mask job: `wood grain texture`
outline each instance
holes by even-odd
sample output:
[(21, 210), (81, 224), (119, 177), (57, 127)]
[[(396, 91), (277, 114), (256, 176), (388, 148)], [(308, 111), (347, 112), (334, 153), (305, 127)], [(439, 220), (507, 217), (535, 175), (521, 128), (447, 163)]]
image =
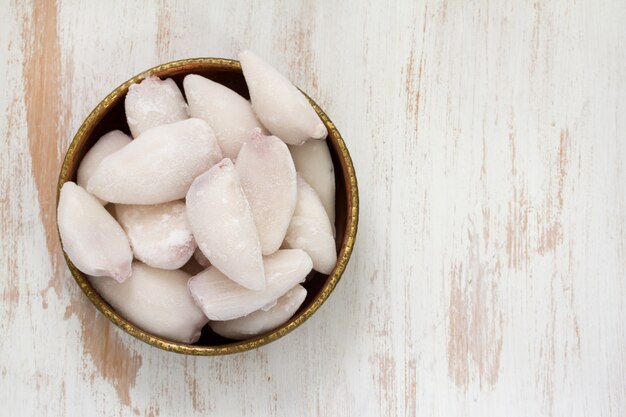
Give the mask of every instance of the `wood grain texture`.
[[(391, 416), (626, 416), (626, 175), (626, 112), (626, 8), (620, 1), (424, 1), (420, 2), (230, 1), (81, 2), (76, 0), (0, 2), (0, 236), (0, 331), (0, 414), (28, 416), (88, 415), (155, 416), (185, 415), (256, 416), (331, 415)], [(356, 248), (346, 273), (329, 301), (304, 325), (286, 337), (258, 350), (228, 357), (198, 358), (179, 356), (143, 345), (112, 326), (80, 294), (63, 263), (55, 227), (55, 188), (59, 165), (71, 137), (90, 110), (115, 86), (144, 69), (169, 60), (201, 56), (235, 57), (242, 47), (255, 50), (286, 73), (324, 108), (342, 133), (354, 159), (361, 193), (361, 217)]]

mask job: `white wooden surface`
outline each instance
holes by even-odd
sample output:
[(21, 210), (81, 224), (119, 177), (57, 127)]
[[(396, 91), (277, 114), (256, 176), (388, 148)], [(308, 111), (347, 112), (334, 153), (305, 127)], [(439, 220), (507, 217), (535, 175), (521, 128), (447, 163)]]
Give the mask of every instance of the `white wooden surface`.
[[(0, 1), (0, 301), (0, 416), (172, 416), (176, 415), (257, 416), (626, 416), (626, 163), (626, 7), (622, 1), (404, 1), (216, 2), (194, 1)], [(233, 57), (243, 47), (250, 47), (285, 71), (327, 111), (345, 137), (357, 169), (362, 203), (358, 241), (351, 263), (333, 296), (311, 320), (287, 337), (260, 350), (228, 357), (194, 358), (167, 353), (138, 342), (110, 325), (87, 301), (74, 284), (61, 257), (54, 219), (56, 177), (69, 140), (91, 108), (115, 86), (148, 67), (177, 58), (204, 56)]]

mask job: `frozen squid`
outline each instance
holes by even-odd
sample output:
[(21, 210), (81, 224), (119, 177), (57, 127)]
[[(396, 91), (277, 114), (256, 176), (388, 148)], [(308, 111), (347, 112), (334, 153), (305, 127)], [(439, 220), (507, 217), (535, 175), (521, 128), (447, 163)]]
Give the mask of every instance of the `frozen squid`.
[[(111, 154), (119, 150), (132, 141), (131, 138), (120, 130), (114, 130), (102, 136), (98, 140), (85, 155), (82, 160), (77, 171), (77, 184), (85, 189), (89, 179), (102, 160)], [(106, 202), (101, 200), (101, 204)]]
[(214, 135), (207, 123), (199, 119), (188, 119), (183, 121), (161, 126), (148, 130), (119, 151), (106, 157), (95, 170), (88, 182), (87, 189), (101, 199), (115, 203), (130, 204), (158, 204), (183, 198), (195, 178), (223, 158)]
[(207, 323), (208, 319), (196, 305), (188, 291), (188, 282), (191, 275), (179, 270), (165, 270), (153, 268), (136, 260), (132, 265), (132, 276), (120, 284), (108, 279), (90, 279), (91, 283), (99, 294), (123, 317), (141, 329), (169, 340), (185, 343), (194, 343), (199, 339), (202, 327)]
[(243, 143), (249, 139), (253, 129), (262, 128), (261, 124), (253, 112), (249, 101), (223, 85), (196, 74), (190, 74), (185, 77), (183, 84), (189, 107), (190, 116), (205, 120), (212, 128), (225, 157), (235, 160)]
[(337, 259), (335, 243), (332, 227), (323, 205), (316, 193), (302, 177), (297, 175), (298, 194), (297, 205), (286, 235), (284, 246), (288, 248), (302, 249), (311, 257), (313, 264), (313, 270), (329, 275), (335, 266)]
[(249, 202), (255, 224), (257, 229), (263, 255), (269, 255), (279, 249), (283, 241), (295, 208), (297, 196), (296, 172), (292, 158), (286, 145), (279, 139), (274, 136), (264, 136), (257, 129), (251, 139), (243, 145), (235, 164), (245, 196)]
[(126, 280), (131, 274), (132, 251), (126, 236), (121, 227), (97, 199), (79, 186), (72, 182), (66, 182), (61, 189), (57, 214), (57, 223), (63, 247), (68, 257), (77, 268), (86, 274), (98, 277), (110, 277), (119, 282)]
[(168, 124), (187, 119), (189, 116), (188, 107), (182, 94), (175, 82), (171, 79), (162, 80), (157, 77), (151, 76), (138, 83), (131, 85), (125, 99), (125, 109), (128, 125), (133, 137), (137, 137), (144, 132), (150, 129), (161, 125)]
[(321, 141), (308, 141), (302, 145), (289, 147), (297, 171), (310, 186), (315, 190), (321, 201), (325, 209), (331, 223), (334, 227), (335, 215), (335, 182), (334, 167), (326, 140)]
[(262, 290), (265, 286), (265, 278), (260, 243), (252, 213), (241, 186), (238, 174), (230, 159), (226, 158), (195, 179), (188, 192), (186, 200), (187, 216), (198, 246), (212, 265), (241, 286), (254, 290)]
[(286, 323), (295, 313), (302, 304), (306, 297), (307, 292), (305, 288), (300, 285), (297, 285), (284, 295), (278, 299), (274, 306), (266, 311), (261, 309), (251, 313), (249, 315), (228, 321), (214, 321), (209, 324), (215, 333), (228, 338), (239, 340), (245, 339), (259, 335), (274, 329)]
[(191, 258), (197, 246), (187, 221), (185, 205), (181, 200), (155, 205), (126, 205), (118, 204), (115, 208), (117, 219), (125, 231), (128, 238), (135, 257), (139, 260), (152, 267), (171, 270), (180, 268)]
[(325, 126), (307, 99), (288, 79), (251, 51), (242, 51), (239, 56), (243, 72), (250, 94), (253, 109), (258, 118), (268, 130), (288, 144), (299, 145), (310, 139), (324, 139), (328, 133)]
[(230, 279), (213, 266), (193, 277), (189, 282), (189, 289), (196, 303), (210, 320), (230, 320), (245, 316), (271, 303), (286, 293), (297, 284), (303, 282), (312, 268), (311, 258), (302, 250), (280, 250), (275, 253), (264, 258), (264, 266), (267, 283), (264, 289), (256, 291), (245, 288)]

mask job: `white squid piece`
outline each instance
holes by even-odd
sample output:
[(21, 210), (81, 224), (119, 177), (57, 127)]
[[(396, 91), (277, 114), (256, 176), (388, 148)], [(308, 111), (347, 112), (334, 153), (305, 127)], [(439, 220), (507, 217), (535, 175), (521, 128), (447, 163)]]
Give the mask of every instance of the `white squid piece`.
[(262, 310), (258, 310), (246, 316), (227, 321), (214, 321), (209, 324), (215, 333), (231, 339), (240, 340), (251, 338), (275, 329), (285, 323), (294, 315), (305, 299), (307, 292), (305, 288), (300, 285), (297, 285), (284, 295), (278, 299), (275, 305), (267, 311)]
[(303, 282), (312, 268), (311, 258), (303, 250), (280, 250), (264, 259), (264, 265), (267, 281), (267, 285), (263, 290), (255, 291), (247, 289), (235, 283), (213, 266), (193, 277), (189, 282), (189, 289), (196, 303), (210, 320), (230, 320), (245, 316), (270, 304), (283, 295), (296, 285)]
[(265, 286), (265, 278), (260, 243), (250, 207), (242, 189), (237, 172), (230, 159), (226, 158), (195, 179), (188, 192), (186, 200), (188, 220), (199, 247), (212, 265), (238, 284), (252, 290), (262, 290)]
[(153, 268), (138, 261), (132, 263), (132, 276), (121, 284), (115, 282), (109, 279), (90, 279), (91, 283), (99, 294), (123, 317), (138, 327), (146, 331), (169, 340), (185, 343), (194, 343), (199, 339), (202, 327), (208, 322), (207, 318), (195, 304), (188, 290), (188, 282), (191, 275), (179, 270), (165, 270)]
[(252, 110), (250, 102), (232, 90), (218, 83), (204, 77), (194, 74), (190, 74), (185, 77), (183, 84), (189, 107), (190, 116), (205, 120), (212, 128), (225, 157), (235, 160), (241, 147), (250, 137), (252, 130), (263, 127)]
[(249, 90), (253, 109), (258, 118), (268, 130), (288, 144), (299, 145), (310, 139), (325, 139), (328, 133), (327, 129), (307, 99), (288, 79), (251, 51), (243, 51), (239, 55), (243, 73)]
[(214, 135), (207, 123), (199, 119), (188, 119), (183, 121), (161, 126), (148, 130), (123, 148), (103, 160), (92, 175), (88, 183), (87, 189), (101, 199), (115, 203), (128, 204), (158, 204), (184, 198), (190, 185), (197, 176), (222, 159), (222, 154)]
[(171, 79), (162, 80), (154, 76), (150, 76), (139, 83), (131, 85), (125, 99), (125, 109), (128, 125), (133, 137), (137, 137), (144, 132), (150, 129), (161, 125), (168, 124), (187, 119), (189, 116), (188, 107), (182, 94), (175, 82)]
[(336, 248), (331, 224), (325, 209), (316, 193), (299, 174), (297, 178), (298, 188), (298, 198), (296, 208), (285, 238), (284, 246), (288, 248), (301, 249), (307, 252), (313, 261), (313, 269), (324, 274), (330, 274), (336, 264), (337, 258)]
[(185, 205), (183, 201), (176, 201), (155, 205), (125, 205), (119, 204), (115, 206), (116, 216), (126, 233), (135, 257), (139, 260), (152, 267), (171, 270), (180, 268), (191, 258), (197, 246), (187, 221)]
[(298, 146), (290, 146), (289, 148), (297, 171), (303, 178), (317, 193), (325, 209), (331, 223), (334, 227), (335, 217), (335, 180), (334, 167), (329, 150), (327, 140), (322, 141), (308, 141), (302, 145)]
[(122, 228), (96, 198), (72, 182), (66, 182), (61, 189), (59, 203), (57, 211), (57, 221), (63, 248), (74, 265), (83, 273), (98, 277), (110, 277), (119, 282), (126, 280), (131, 274), (132, 251), (126, 236)]
[(280, 248), (295, 209), (297, 197), (296, 170), (287, 146), (281, 140), (274, 136), (264, 136), (257, 129), (249, 141), (243, 145), (235, 164), (243, 190), (252, 211), (253, 218), (257, 229), (263, 255), (272, 254)]
[[(77, 171), (77, 184), (85, 189), (91, 176), (102, 160), (111, 154), (119, 150), (129, 143), (133, 140), (121, 130), (114, 130), (102, 136), (98, 140), (86, 154), (82, 159)], [(101, 201), (102, 204), (106, 204), (106, 201)]]

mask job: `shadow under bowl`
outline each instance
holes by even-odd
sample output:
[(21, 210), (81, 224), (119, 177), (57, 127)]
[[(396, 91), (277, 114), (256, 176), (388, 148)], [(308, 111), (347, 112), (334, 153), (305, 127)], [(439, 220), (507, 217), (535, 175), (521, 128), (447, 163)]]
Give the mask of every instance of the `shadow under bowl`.
[[(274, 330), (248, 340), (236, 341), (215, 334), (208, 325), (203, 328), (201, 338), (194, 344), (186, 344), (165, 339), (138, 328), (115, 311), (93, 288), (84, 274), (75, 267), (64, 252), (66, 261), (75, 280), (85, 294), (98, 310), (116, 325), (129, 334), (153, 346), (177, 353), (193, 355), (223, 355), (254, 349), (274, 341), (292, 331), (310, 317), (330, 295), (344, 272), (352, 251), (356, 236), (358, 219), (358, 189), (353, 164), (342, 137), (326, 114), (309, 98), (312, 105), (326, 126), (329, 133), (327, 141), (335, 169), (336, 191), (336, 242), (338, 253), (337, 265), (329, 276), (313, 271), (303, 285), (307, 290), (307, 297), (297, 313), (285, 324)], [(218, 58), (194, 58), (162, 64), (133, 77), (118, 87), (97, 105), (78, 130), (66, 154), (59, 177), (57, 192), (57, 205), (61, 186), (68, 181), (76, 181), (77, 168), (85, 154), (103, 134), (116, 129), (129, 133), (124, 107), (124, 99), (129, 87), (149, 76), (157, 76), (161, 78), (172, 78), (183, 92), (182, 81), (187, 74), (198, 74), (220, 83), (249, 99), (249, 93), (238, 61)]]

